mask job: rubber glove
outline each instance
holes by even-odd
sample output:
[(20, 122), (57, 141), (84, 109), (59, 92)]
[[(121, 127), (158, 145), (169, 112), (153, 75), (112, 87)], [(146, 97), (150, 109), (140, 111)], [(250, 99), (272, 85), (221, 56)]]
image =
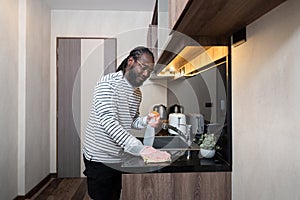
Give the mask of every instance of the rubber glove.
[(128, 143), (124, 148), (124, 151), (128, 153), (136, 156), (140, 156), (140, 154), (145, 147), (142, 143), (142, 142), (137, 139), (133, 137), (132, 137)]
[(147, 119), (147, 124), (154, 128), (158, 126), (160, 122), (160, 115), (159, 113), (155, 111), (152, 111), (148, 114)]

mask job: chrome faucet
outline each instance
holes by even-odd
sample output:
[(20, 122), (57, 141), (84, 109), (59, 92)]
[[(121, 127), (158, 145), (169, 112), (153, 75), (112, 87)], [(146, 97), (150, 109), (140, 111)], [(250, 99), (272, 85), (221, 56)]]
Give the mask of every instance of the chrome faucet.
[(184, 141), (187, 142), (188, 146), (191, 146), (193, 139), (192, 130), (191, 132), (192, 125), (186, 124), (178, 124), (178, 126), (185, 126), (186, 128), (186, 133), (183, 132), (179, 129), (178, 128), (171, 125), (169, 125), (165, 123), (163, 123), (162, 126), (163, 129), (166, 130), (170, 129), (176, 132), (182, 137), (186, 140)]
[[(192, 125), (184, 124), (177, 124), (179, 125), (177, 126), (182, 125), (186, 127), (186, 133), (183, 132), (177, 128), (171, 125), (169, 125), (165, 123), (164, 124), (163, 122), (162, 127), (164, 130), (170, 129), (176, 132), (183, 138), (184, 138), (186, 143), (187, 143), (187, 144), (189, 148), (192, 144), (193, 139), (192, 130), (191, 132)], [(191, 153), (189, 149), (188, 148), (187, 155), (187, 156), (188, 161), (191, 157)]]

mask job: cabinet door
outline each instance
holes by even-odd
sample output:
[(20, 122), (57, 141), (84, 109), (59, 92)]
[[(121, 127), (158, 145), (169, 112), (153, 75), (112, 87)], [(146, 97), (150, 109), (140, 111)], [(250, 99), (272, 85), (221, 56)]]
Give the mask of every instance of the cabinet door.
[(169, 8), (169, 28), (172, 30), (175, 24), (185, 7), (188, 1), (189, 0), (168, 0)]
[(157, 52), (158, 44), (158, 36), (157, 29), (158, 29), (157, 25), (154, 25), (150, 24), (148, 28), (147, 39), (147, 43), (148, 49), (149, 47), (152, 52), (153, 52), (155, 59), (156, 60), (158, 56), (158, 50)]
[(173, 175), (174, 189), (173, 187), (174, 193), (174, 200), (183, 200), (181, 199), (190, 200), (231, 200), (231, 172), (209, 172), (207, 173), (174, 173)]
[(205, 173), (201, 172), (202, 173), (160, 173), (138, 174), (123, 174), (122, 185), (122, 200), (140, 199), (163, 200), (167, 200), (171, 199), (178, 200), (196, 200), (231, 200), (231, 172), (209, 172)]

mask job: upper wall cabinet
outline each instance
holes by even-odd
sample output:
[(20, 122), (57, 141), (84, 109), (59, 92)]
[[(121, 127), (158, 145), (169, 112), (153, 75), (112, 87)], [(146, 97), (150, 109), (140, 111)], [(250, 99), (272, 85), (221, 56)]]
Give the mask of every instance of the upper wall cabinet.
[(195, 38), (206, 36), (210, 37), (214, 37), (231, 36), (235, 32), (244, 27), (248, 25), (286, 0), (215, 0), (211, 1), (205, 0), (189, 0), (184, 10), (181, 14), (179, 18), (176, 22), (173, 28), (175, 30), (183, 33)]
[(158, 56), (158, 41), (157, 28), (157, 24), (149, 24), (147, 36), (147, 45), (149, 49), (153, 52), (155, 59), (156, 60)]
[(169, 15), (169, 28), (172, 29), (178, 20), (180, 16), (187, 4), (188, 0), (168, 0), (169, 9), (168, 7)]
[[(225, 46), (230, 45), (230, 38), (232, 34), (248, 25), (257, 19), (282, 3), (287, 0), (205, 0), (158, 0), (158, 7), (157, 11), (158, 25), (157, 37), (158, 43), (158, 57), (157, 64), (165, 65), (172, 60), (172, 58), (186, 46), (180, 38), (185, 38), (182, 40), (193, 40), (201, 46)], [(168, 31), (160, 31), (161, 27), (170, 30)], [(175, 32), (177, 36), (172, 36)]]
[(158, 0), (157, 6), (158, 16), (158, 24), (157, 28), (158, 28), (157, 32), (158, 36), (158, 46), (157, 44), (158, 50), (158, 55), (160, 55), (163, 51), (168, 42), (170, 33), (169, 22), (169, 9), (168, 0)]

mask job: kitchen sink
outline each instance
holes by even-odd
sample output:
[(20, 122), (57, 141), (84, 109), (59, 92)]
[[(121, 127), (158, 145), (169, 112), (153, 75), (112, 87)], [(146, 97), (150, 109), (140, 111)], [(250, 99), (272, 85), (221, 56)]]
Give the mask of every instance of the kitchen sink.
[(157, 149), (165, 149), (163, 150), (170, 149), (187, 149), (188, 147), (188, 145), (181, 137), (177, 136), (156, 136), (153, 143), (153, 147)]
[[(200, 149), (199, 145), (193, 142), (191, 146), (189, 148), (189, 146), (182, 137), (178, 136), (155, 136), (153, 144), (153, 147), (157, 149), (164, 150), (198, 150)], [(139, 139), (143, 142), (143, 138), (137, 138)]]

